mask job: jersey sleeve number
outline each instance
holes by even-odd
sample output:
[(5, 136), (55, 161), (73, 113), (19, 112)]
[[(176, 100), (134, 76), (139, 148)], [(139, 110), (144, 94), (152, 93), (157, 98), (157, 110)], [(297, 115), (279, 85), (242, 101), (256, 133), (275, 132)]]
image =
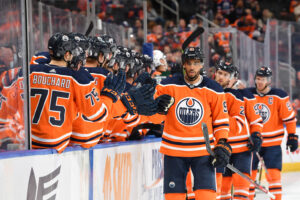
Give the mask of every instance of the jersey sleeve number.
[[(70, 94), (68, 92), (56, 91), (55, 90), (51, 92), (50, 102), (50, 106), (49, 110), (55, 112), (59, 112), (59, 119), (54, 118), (56, 117), (50, 116), (49, 118), (50, 124), (56, 126), (60, 126), (64, 123), (65, 119), (65, 107), (61, 105), (57, 105), (57, 101), (59, 97), (60, 98), (68, 99)], [(41, 116), (42, 111), (43, 111), (45, 103), (49, 93), (49, 90), (45, 89), (37, 89), (33, 88), (32, 90), (31, 88), (31, 97), (35, 97), (38, 95), (40, 96), (37, 107), (34, 114), (32, 121), (33, 124), (38, 124)]]

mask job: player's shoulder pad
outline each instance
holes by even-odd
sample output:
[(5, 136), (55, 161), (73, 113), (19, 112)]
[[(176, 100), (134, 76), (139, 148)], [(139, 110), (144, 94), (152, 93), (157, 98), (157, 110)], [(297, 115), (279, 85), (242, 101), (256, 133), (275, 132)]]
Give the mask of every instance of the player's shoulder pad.
[(197, 87), (207, 87), (207, 88), (212, 90), (216, 92), (224, 92), (223, 88), (215, 81), (206, 77), (203, 77), (202, 83)]
[(271, 88), (271, 89), (267, 95), (274, 95), (279, 97), (280, 98), (284, 98), (288, 97), (288, 94), (284, 91), (282, 89), (276, 88)]
[(257, 94), (256, 88), (254, 87), (248, 87), (250, 88), (246, 88), (249, 92), (253, 94)]
[(34, 61), (39, 64), (43, 64), (50, 63), (51, 59), (50, 54), (49, 52), (38, 52), (38, 53), (33, 56), (35, 57), (39, 57)]
[(110, 72), (108, 70), (101, 67), (84, 67), (84, 69), (87, 69), (89, 73), (92, 73), (99, 74), (107, 76), (107, 74)]
[(250, 88), (247, 88), (243, 89), (238, 89), (239, 92), (240, 90), (240, 92), (243, 96), (245, 98), (251, 100), (251, 99), (255, 99), (255, 98)]
[(183, 75), (177, 75), (179, 76), (169, 77), (167, 78), (162, 80), (160, 83), (160, 85), (166, 86), (167, 85), (186, 85), (186, 84), (183, 78)]
[(237, 99), (241, 101), (245, 101), (244, 100), (242, 93), (238, 90), (229, 88), (228, 88), (224, 89), (225, 94), (226, 93), (230, 93)]
[(95, 79), (92, 76), (86, 69), (82, 68), (81, 68), (77, 71), (67, 67), (61, 67), (53, 65), (45, 64), (39, 64), (37, 65), (30, 65), (30, 73), (37, 72), (48, 74), (56, 74), (64, 76), (69, 76), (71, 77), (80, 84), (88, 84)]

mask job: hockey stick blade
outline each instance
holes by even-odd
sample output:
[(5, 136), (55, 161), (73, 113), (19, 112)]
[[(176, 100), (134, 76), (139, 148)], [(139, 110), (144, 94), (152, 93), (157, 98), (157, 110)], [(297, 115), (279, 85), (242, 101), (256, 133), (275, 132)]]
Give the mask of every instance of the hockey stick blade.
[[(232, 171), (239, 175), (246, 180), (252, 184), (258, 189), (265, 193), (270, 197), (273, 199), (275, 199), (275, 196), (267, 190), (267, 189), (253, 181), (252, 179), (244, 174), (233, 166), (229, 164), (228, 163), (226, 167), (230, 169)], [(210, 144), (208, 131), (207, 126), (205, 123), (203, 123), (201, 124), (204, 137), (207, 150), (210, 155), (214, 157), (215, 155), (211, 148)]]
[(199, 27), (183, 42), (182, 46), (182, 50), (183, 52), (193, 40), (199, 36), (204, 32), (204, 28), (203, 27)]
[(89, 35), (92, 31), (94, 27), (94, 25), (93, 21), (91, 21), (85, 33), (85, 36), (89, 36)]

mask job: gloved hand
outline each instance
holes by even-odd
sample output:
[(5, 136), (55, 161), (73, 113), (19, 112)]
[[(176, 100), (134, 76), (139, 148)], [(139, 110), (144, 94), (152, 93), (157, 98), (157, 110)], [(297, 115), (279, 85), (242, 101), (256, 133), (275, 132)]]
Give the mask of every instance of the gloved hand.
[(217, 144), (213, 150), (213, 151), (215, 155), (214, 160), (213, 158), (212, 165), (215, 167), (226, 167), (226, 166), (229, 162), (230, 157), (232, 152), (232, 150), (231, 146), (227, 143), (225, 139), (219, 139), (218, 143)]
[(145, 72), (141, 74), (140, 74), (134, 82), (135, 83), (139, 84), (140, 82), (140, 85), (149, 84), (154, 86), (155, 88), (156, 84), (156, 80), (151, 78), (150, 74), (146, 72)]
[(250, 151), (258, 152), (260, 151), (263, 140), (263, 139), (262, 135), (258, 132), (253, 132), (250, 137), (249, 143), (247, 145)]
[(166, 95), (162, 95), (158, 97), (157, 97), (155, 101), (157, 101), (158, 106), (157, 109), (158, 107), (158, 112), (159, 114), (166, 115), (168, 112), (169, 108), (173, 105), (175, 101), (174, 102), (174, 98), (169, 95), (168, 95), (164, 94)]
[(113, 102), (116, 102), (121, 94), (124, 90), (125, 89), (126, 79), (125, 74), (123, 71), (119, 71), (117, 75), (116, 76), (111, 73), (107, 76), (104, 82), (104, 86), (100, 94), (103, 95), (107, 96), (111, 98), (112, 98)]
[(157, 103), (159, 103), (155, 101), (153, 97), (155, 90), (155, 89), (152, 85), (148, 84), (146, 84), (139, 88), (133, 87), (127, 92), (126, 93), (122, 95), (121, 99), (124, 105), (127, 109), (128, 111), (131, 115), (138, 114), (149, 116), (153, 115), (157, 113)]
[(293, 152), (297, 150), (298, 146), (298, 135), (292, 134), (288, 134), (288, 138), (286, 146), (287, 150), (289, 147), (291, 153), (292, 152)]

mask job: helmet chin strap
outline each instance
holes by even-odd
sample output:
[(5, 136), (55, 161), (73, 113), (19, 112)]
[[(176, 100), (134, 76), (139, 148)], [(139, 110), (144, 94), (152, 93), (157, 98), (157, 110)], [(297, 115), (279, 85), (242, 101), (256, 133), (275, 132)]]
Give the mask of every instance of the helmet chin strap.
[(264, 89), (259, 91), (258, 88), (257, 90), (257, 85), (255, 82), (256, 91), (258, 92), (259, 96), (265, 96), (266, 93), (259, 92), (261, 91), (263, 91), (268, 88), (271, 84), (272, 83), (265, 84), (267, 85), (263, 88)]

